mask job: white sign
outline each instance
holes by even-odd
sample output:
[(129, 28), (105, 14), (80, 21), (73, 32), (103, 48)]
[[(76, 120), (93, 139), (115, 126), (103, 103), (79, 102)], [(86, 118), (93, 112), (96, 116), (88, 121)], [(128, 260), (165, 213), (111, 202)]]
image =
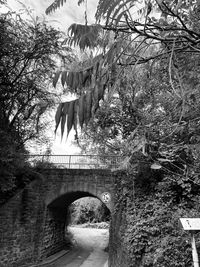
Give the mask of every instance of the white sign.
[(111, 197), (110, 193), (106, 192), (104, 192), (101, 196), (101, 198), (102, 202), (107, 203), (109, 203), (111, 201)]
[(180, 220), (184, 230), (200, 230), (200, 218), (180, 218)]

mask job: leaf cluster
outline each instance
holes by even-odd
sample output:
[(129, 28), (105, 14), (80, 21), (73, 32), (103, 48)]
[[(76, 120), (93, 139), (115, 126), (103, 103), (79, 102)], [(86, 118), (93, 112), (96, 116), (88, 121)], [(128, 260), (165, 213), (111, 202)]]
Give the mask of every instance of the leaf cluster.
[(101, 25), (96, 24), (94, 25), (85, 25), (73, 23), (68, 29), (68, 33), (69, 37), (68, 36), (67, 42), (70, 46), (74, 45), (75, 47), (76, 45), (78, 46), (83, 50), (87, 48), (94, 49), (92, 48), (98, 47), (99, 43), (100, 36), (102, 32), (102, 28)]
[(76, 132), (77, 132), (77, 122), (82, 129), (84, 124), (87, 125), (91, 118), (92, 118), (99, 107), (100, 101), (104, 99), (104, 97), (106, 90), (109, 91), (110, 85), (115, 82), (115, 78), (116, 73), (115, 64), (110, 60), (117, 56), (116, 55), (118, 50), (116, 45), (113, 45), (105, 55), (101, 54), (94, 58), (93, 65), (84, 69), (67, 71), (67, 70), (60, 71), (59, 69), (54, 76), (53, 83), (54, 87), (55, 87), (60, 77), (63, 88), (64, 86), (68, 92), (76, 93), (79, 97), (77, 100), (61, 103), (58, 107), (56, 115), (56, 131), (61, 121), (61, 135), (63, 136), (66, 120), (67, 115), (67, 133), (68, 135), (73, 125)]

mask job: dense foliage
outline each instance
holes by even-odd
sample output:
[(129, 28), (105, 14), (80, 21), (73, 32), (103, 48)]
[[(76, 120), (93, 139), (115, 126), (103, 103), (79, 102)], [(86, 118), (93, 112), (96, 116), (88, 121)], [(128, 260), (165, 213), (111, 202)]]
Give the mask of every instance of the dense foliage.
[[(151, 175), (144, 177), (135, 176), (134, 182), (130, 174), (125, 178), (118, 173), (116, 183), (116, 198), (118, 199), (116, 207), (116, 212), (114, 216), (115, 226), (120, 234), (116, 236), (116, 243), (111, 252), (111, 266), (117, 266), (119, 259), (121, 266), (126, 263), (126, 266), (140, 266), (145, 267), (156, 266), (181, 266), (192, 266), (191, 239), (191, 235), (182, 229), (179, 218), (184, 217), (199, 217), (199, 194), (193, 197), (192, 201), (186, 198), (180, 198), (181, 194), (180, 188), (171, 180), (167, 177), (161, 181), (156, 180), (156, 186), (152, 192), (149, 186), (144, 188), (144, 184), (150, 184), (148, 179)], [(199, 249), (199, 236), (196, 232), (196, 239), (197, 249)], [(141, 177), (146, 182), (142, 185), (140, 184)], [(153, 173), (155, 177), (157, 171), (148, 170)], [(117, 259), (118, 254), (122, 256)]]
[(29, 141), (34, 140), (44, 142), (48, 141), (42, 133), (47, 125), (48, 121), (42, 114), (52, 108), (56, 99), (56, 94), (54, 93), (50, 84), (51, 78), (56, 65), (55, 58), (56, 55), (61, 55), (63, 51), (61, 44), (61, 33), (49, 26), (43, 21), (37, 19), (27, 20), (22, 19), (18, 14), (8, 12), (0, 15), (0, 29), (1, 33), (0, 40), (0, 112), (0, 134), (1, 138), (0, 145), (0, 191), (3, 198), (10, 192), (23, 185), (27, 177), (23, 178), (20, 174), (24, 167), (24, 158), (23, 154), (27, 152), (25, 146)]
[(70, 222), (72, 225), (88, 223), (108, 222), (109, 222), (110, 218), (110, 212), (106, 206), (97, 199), (95, 199), (90, 197), (86, 197), (72, 203), (70, 207), (69, 208)]

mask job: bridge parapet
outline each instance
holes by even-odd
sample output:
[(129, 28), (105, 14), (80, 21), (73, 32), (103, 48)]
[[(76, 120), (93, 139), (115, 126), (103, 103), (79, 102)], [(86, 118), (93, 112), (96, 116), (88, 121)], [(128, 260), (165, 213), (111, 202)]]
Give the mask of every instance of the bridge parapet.
[(90, 155), (28, 155), (27, 157), (27, 161), (33, 166), (38, 166), (41, 162), (41, 165), (45, 163), (59, 168), (74, 169), (114, 169), (118, 168), (121, 161), (122, 161), (122, 157), (120, 156), (112, 155), (108, 156)]

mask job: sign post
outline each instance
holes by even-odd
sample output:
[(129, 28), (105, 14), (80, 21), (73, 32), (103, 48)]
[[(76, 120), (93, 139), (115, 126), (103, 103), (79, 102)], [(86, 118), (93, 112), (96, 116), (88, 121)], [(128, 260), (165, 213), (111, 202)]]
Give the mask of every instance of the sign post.
[(189, 231), (191, 234), (192, 253), (192, 255), (194, 267), (199, 267), (199, 262), (197, 249), (196, 248), (195, 237), (194, 235), (195, 231), (200, 231), (200, 218), (180, 218), (180, 220), (184, 230)]

